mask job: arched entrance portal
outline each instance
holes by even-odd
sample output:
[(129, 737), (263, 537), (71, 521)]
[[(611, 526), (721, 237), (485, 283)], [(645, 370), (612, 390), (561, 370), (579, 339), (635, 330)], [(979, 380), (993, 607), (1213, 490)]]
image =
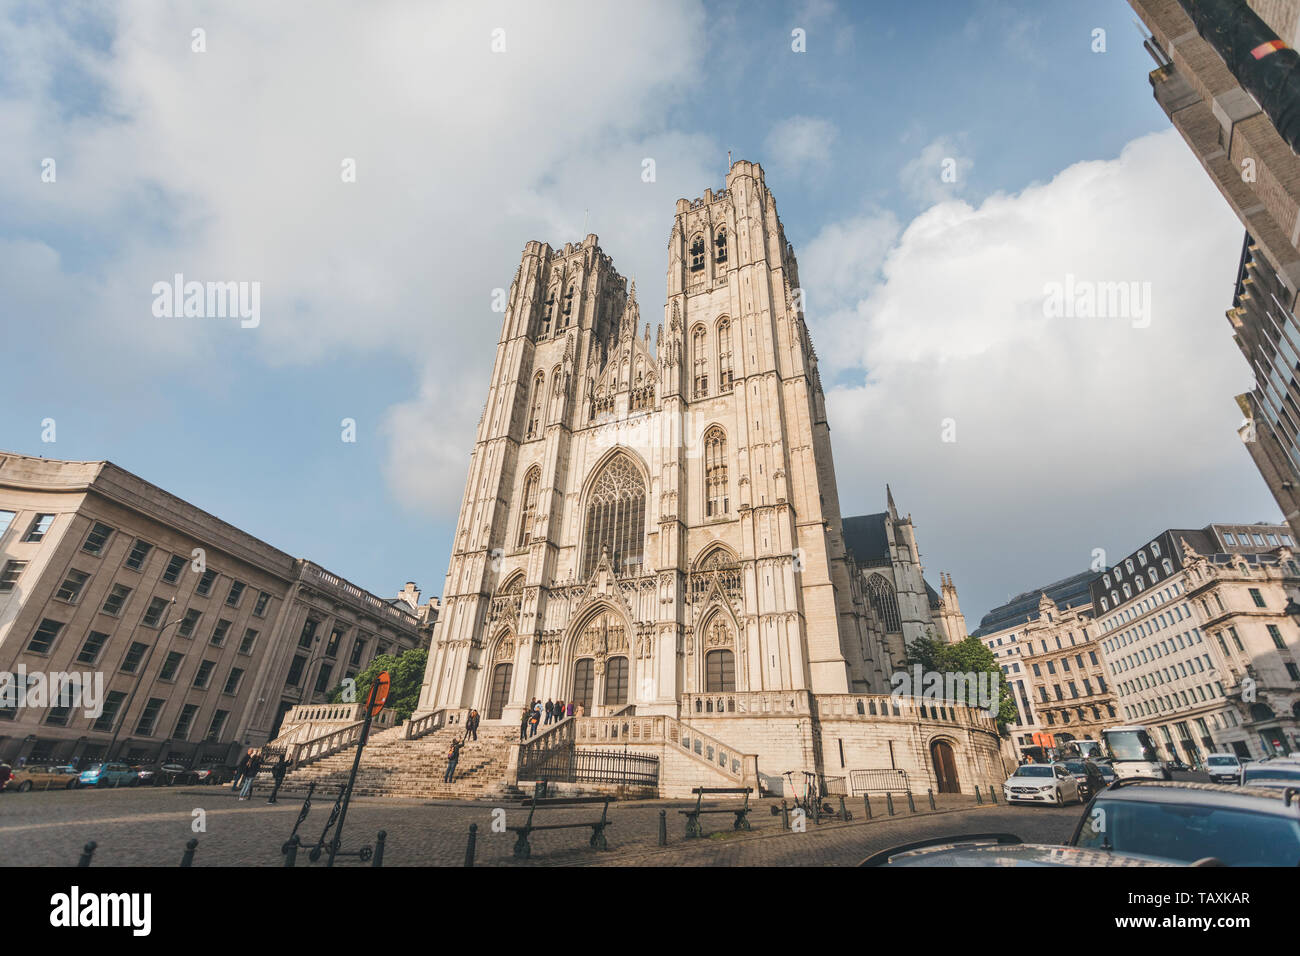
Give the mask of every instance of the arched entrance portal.
[(500, 719), (505, 705), (508, 701), (512, 677), (513, 663), (500, 663), (493, 668), (489, 699), (487, 719), (492, 720)]
[(943, 740), (934, 740), (930, 746), (931, 760), (937, 783), (937, 791), (941, 793), (960, 793), (960, 785), (957, 773), (955, 757), (952, 747), (949, 743)]
[(575, 661), (574, 670), (573, 688), (570, 698), (576, 708), (580, 704), (585, 714), (591, 715), (595, 685), (594, 660), (589, 657)]

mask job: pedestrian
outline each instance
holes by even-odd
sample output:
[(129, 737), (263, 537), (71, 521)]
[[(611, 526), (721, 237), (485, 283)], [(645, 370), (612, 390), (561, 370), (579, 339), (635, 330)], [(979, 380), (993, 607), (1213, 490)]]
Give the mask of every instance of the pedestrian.
[(529, 720), (530, 730), (530, 736), (535, 738), (538, 728), (541, 718), (541, 710), (540, 705), (532, 710)]
[(555, 706), (555, 719), (557, 723), (564, 719), (565, 715), (565, 708), (563, 700), (557, 700)]
[(575, 709), (575, 716), (579, 717), (583, 716), (585, 712), (585, 708), (583, 704), (578, 703)]
[(570, 701), (567, 705), (566, 715), (570, 717), (574, 716), (574, 711), (575, 707), (574, 702)]
[(471, 738), (476, 741), (478, 740), (477, 731), (480, 719), (480, 715), (476, 709), (471, 709), (466, 725), (467, 733), (467, 739)]
[(258, 751), (250, 750), (250, 755), (239, 796), (239, 800), (248, 800), (251, 794), (255, 779), (261, 767), (261, 757)]
[(446, 771), (444, 775), (444, 783), (453, 783), (455, 770), (459, 757), (460, 751), (464, 745), (464, 739), (458, 740), (453, 738), (450, 748), (447, 754), (448, 761)]
[(268, 799), (268, 804), (276, 804), (278, 791), (282, 784), (287, 771), (287, 766), (285, 758), (285, 754), (281, 752), (271, 771), (274, 782), (273, 788)]
[(522, 741), (526, 739), (529, 724), (532, 712), (531, 708), (524, 710), (522, 713), (520, 731), (520, 740)]
[(545, 718), (544, 723), (549, 725), (552, 721), (554, 716), (554, 703), (552, 699), (547, 699), (545, 706)]
[(232, 791), (238, 791), (254, 753), (253, 748), (248, 748), (236, 767), (232, 783)]

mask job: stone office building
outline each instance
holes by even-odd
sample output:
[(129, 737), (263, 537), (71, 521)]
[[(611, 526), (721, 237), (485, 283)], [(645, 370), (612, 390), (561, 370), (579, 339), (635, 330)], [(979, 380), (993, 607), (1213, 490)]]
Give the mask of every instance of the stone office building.
[[(285, 710), (318, 699), (344, 678), (359, 672), (376, 654), (419, 646), (431, 628), (411, 602), (412, 584), (400, 600), (383, 600), (312, 563), (283, 552), (106, 461), (60, 461), (0, 452), (0, 669), (10, 692), (0, 695), (0, 760), (65, 761), (111, 756), (133, 761), (223, 762), (244, 746), (273, 739)], [(71, 705), (46, 693), (50, 681), (70, 673), (102, 679), (102, 710)]]

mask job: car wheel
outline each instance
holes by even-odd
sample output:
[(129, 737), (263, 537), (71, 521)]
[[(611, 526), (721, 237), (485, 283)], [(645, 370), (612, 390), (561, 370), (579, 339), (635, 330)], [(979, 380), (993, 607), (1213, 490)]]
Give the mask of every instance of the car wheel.
[(65, 789), (71, 790), (75, 789), (77, 780), (71, 778), (65, 785)]
[(1055, 805), (1058, 807), (1063, 807), (1064, 803), (1063, 796), (1059, 787), (1057, 787), (1055, 791)]
[(29, 792), (32, 788), (32, 782), (30, 781), (22, 781), (17, 788), (17, 792), (24, 793)]

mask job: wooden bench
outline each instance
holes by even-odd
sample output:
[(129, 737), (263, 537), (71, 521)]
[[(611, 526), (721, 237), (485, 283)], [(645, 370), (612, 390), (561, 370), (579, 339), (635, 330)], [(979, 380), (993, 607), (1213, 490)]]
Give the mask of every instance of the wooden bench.
[[(588, 845), (599, 851), (609, 850), (604, 831), (610, 824), (606, 816), (611, 797), (579, 797), (538, 800), (543, 788), (536, 786), (527, 821), (523, 826), (508, 826), (507, 830), (517, 833), (513, 854), (516, 858), (529, 858), (531, 854), (529, 835), (535, 831), (590, 827), (592, 832)], [(571, 823), (533, 824), (536, 809), (589, 805), (603, 803), (601, 819), (597, 820)]]
[[(677, 811), (686, 817), (686, 838), (698, 838), (703, 836), (700, 818), (701, 814), (716, 813), (733, 813), (735, 817), (732, 830), (738, 831), (743, 830), (748, 831), (752, 830), (748, 817), (750, 812), (749, 795), (753, 789), (749, 787), (719, 788), (694, 787), (691, 792), (697, 795), (697, 802), (694, 808)], [(705, 794), (744, 794), (743, 805), (739, 808), (732, 807), (728, 808), (702, 809), (702, 799)]]

